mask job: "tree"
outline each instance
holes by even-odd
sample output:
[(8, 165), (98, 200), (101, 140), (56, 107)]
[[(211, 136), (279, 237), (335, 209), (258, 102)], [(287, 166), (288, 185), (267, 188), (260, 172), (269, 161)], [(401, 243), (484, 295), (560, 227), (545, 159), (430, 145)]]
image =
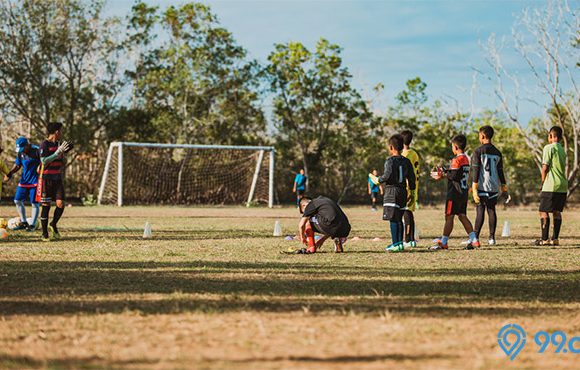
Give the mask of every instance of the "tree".
[[(266, 123), (259, 102), (259, 69), (256, 61), (246, 61), (247, 52), (236, 43), (231, 33), (219, 25), (217, 18), (206, 5), (192, 2), (179, 7), (171, 6), (161, 13), (157, 7), (150, 7), (140, 1), (134, 6), (130, 20), (131, 40), (139, 47), (135, 70), (129, 74), (134, 84), (134, 105), (151, 114), (152, 123), (158, 132), (158, 140), (183, 143), (241, 144), (254, 143), (264, 140)], [(160, 43), (154, 42), (159, 33), (162, 39)]]
[[(563, 144), (568, 156), (566, 172), (570, 186), (569, 194), (573, 193), (580, 184), (578, 173), (580, 169), (580, 95), (577, 66), (579, 50), (574, 44), (577, 40), (580, 27), (579, 6), (570, 6), (567, 0), (551, 0), (544, 9), (525, 9), (513, 26), (513, 43), (512, 48), (527, 66), (534, 79), (536, 91), (541, 91), (546, 99), (542, 103), (525, 94), (524, 84), (515, 71), (508, 70), (503, 63), (502, 49), (505, 45), (496, 43), (494, 34), (490, 37), (485, 47), (487, 54), (487, 63), (491, 69), (490, 73), (478, 71), (495, 83), (494, 92), (500, 103), (502, 111), (519, 130), (533, 156), (538, 167), (541, 167), (541, 149), (545, 141), (547, 129), (554, 124), (563, 127), (565, 138)], [(543, 127), (540, 133), (533, 134), (533, 127), (526, 127), (526, 123), (522, 122), (519, 112), (519, 105), (523, 100), (532, 101), (545, 109), (547, 117), (540, 121)]]
[[(275, 51), (268, 56), (269, 64), (267, 68), (273, 94), (274, 120), (277, 130), (276, 141), (287, 156), (285, 163), (293, 164), (304, 168), (309, 178), (309, 187), (320, 192), (328, 192), (339, 197), (344, 196), (352, 184), (356, 175), (360, 176), (360, 165), (369, 146), (372, 131), (377, 125), (360, 94), (350, 85), (351, 76), (348, 70), (342, 63), (340, 47), (320, 38), (313, 53), (298, 41), (275, 45)], [(337, 178), (340, 184), (333, 183)]]

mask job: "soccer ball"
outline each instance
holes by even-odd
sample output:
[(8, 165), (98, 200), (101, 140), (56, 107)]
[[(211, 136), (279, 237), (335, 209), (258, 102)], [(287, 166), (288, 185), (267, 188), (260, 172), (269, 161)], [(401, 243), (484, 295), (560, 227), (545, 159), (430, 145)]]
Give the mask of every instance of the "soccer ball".
[[(19, 224), (20, 223), (20, 219), (19, 217), (15, 217), (10, 219), (9, 219), (7, 223), (3, 228), (6, 228), (10, 230), (14, 230)], [(2, 224), (0, 222), (0, 228), (2, 228)]]
[(7, 225), (8, 227), (8, 222), (4, 218), (0, 218), (0, 229), (6, 229)]

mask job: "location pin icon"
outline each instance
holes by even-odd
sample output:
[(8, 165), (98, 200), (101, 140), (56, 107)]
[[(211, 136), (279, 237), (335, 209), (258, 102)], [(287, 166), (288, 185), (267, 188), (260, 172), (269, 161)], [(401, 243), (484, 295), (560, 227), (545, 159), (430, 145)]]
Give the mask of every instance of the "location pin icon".
[(508, 324), (501, 328), (498, 334), (498, 343), (500, 347), (508, 357), (512, 360), (515, 358), (525, 345), (526, 341), (526, 335), (524, 329), (520, 326), (516, 324)]

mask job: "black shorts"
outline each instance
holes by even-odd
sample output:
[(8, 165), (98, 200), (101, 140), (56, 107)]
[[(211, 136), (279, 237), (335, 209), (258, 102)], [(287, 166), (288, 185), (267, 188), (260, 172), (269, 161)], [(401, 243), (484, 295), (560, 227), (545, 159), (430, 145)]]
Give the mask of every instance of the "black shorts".
[(371, 201), (374, 202), (375, 202), (379, 200), (379, 193), (377, 192), (372, 192), (371, 195)]
[(383, 220), (388, 220), (397, 222), (402, 220), (403, 213), (407, 202), (407, 193), (405, 187), (385, 187), (385, 194), (383, 204)]
[(42, 184), (41, 203), (50, 203), (55, 200), (64, 200), (65, 195), (64, 186), (62, 179), (55, 180), (49, 179), (43, 179)]
[(489, 196), (480, 196), (480, 201), (479, 206), (482, 206), (488, 208), (494, 208), (497, 204), (498, 198), (498, 194), (496, 193), (490, 193)]
[(453, 215), (461, 215), (467, 213), (468, 196), (454, 196), (446, 200), (445, 213), (446, 216)]
[(540, 197), (540, 203), (539, 212), (562, 212), (566, 204), (567, 193), (545, 192), (541, 192)]
[(296, 191), (296, 195), (299, 197), (303, 196), (305, 192), (305, 190), (301, 190), (297, 189)]
[(390, 206), (384, 206), (383, 209), (383, 220), (387, 221), (397, 222), (401, 222), (403, 217), (404, 210), (401, 208)]

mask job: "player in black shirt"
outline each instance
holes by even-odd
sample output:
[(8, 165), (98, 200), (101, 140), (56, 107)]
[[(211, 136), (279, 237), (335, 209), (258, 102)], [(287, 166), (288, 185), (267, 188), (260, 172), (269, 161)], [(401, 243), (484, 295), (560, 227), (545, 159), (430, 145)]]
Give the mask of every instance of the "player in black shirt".
[(497, 202), (500, 192), (507, 193), (507, 188), (506, 181), (503, 169), (503, 158), (501, 153), (491, 142), (494, 132), (492, 126), (484, 126), (479, 129), (479, 140), (482, 145), (476, 149), (472, 157), (471, 164), (473, 175), (473, 181), (472, 188), (474, 201), (477, 205), (476, 213), (475, 230), (477, 237), (480, 238), (480, 234), (485, 218), (485, 214), (486, 208), (489, 218), (489, 245), (496, 245), (495, 234), (497, 224), (496, 207)]
[[(56, 226), (64, 211), (64, 188), (62, 174), (64, 155), (72, 148), (72, 144), (65, 141), (60, 143), (62, 124), (59, 122), (50, 122), (47, 128), (48, 134), (47, 139), (42, 142), (40, 146), (40, 156), (42, 167), (41, 178), (39, 179), (38, 190), (40, 193), (40, 201), (42, 205), (41, 213), (42, 241), (50, 241), (49, 228), (54, 239), (60, 238), (60, 234)], [(48, 217), (52, 201), (56, 201), (56, 208), (54, 212), (52, 221), (49, 225)]]
[[(303, 253), (315, 253), (328, 238), (333, 238), (335, 246), (335, 252), (339, 253), (343, 252), (343, 245), (350, 232), (351, 227), (347, 217), (337, 203), (324, 196), (320, 196), (314, 199), (307, 197), (303, 197), (300, 201), (299, 206), (302, 216), (299, 225), (299, 234), (301, 242), (307, 245), (307, 249), (300, 250)], [(315, 242), (314, 233), (319, 233), (323, 235), (317, 242)]]
[[(404, 141), (402, 135), (393, 135), (389, 140), (389, 148), (391, 155), (385, 162), (383, 175), (379, 178), (379, 182), (384, 185), (383, 216), (383, 220), (389, 220), (392, 240), (392, 244), (386, 248), (387, 251), (396, 252), (404, 250), (403, 239), (403, 234), (404, 230), (402, 221), (405, 205), (415, 202), (414, 198), (416, 183), (415, 173), (411, 161), (400, 154), (404, 146)], [(411, 190), (408, 195), (407, 186)]]

